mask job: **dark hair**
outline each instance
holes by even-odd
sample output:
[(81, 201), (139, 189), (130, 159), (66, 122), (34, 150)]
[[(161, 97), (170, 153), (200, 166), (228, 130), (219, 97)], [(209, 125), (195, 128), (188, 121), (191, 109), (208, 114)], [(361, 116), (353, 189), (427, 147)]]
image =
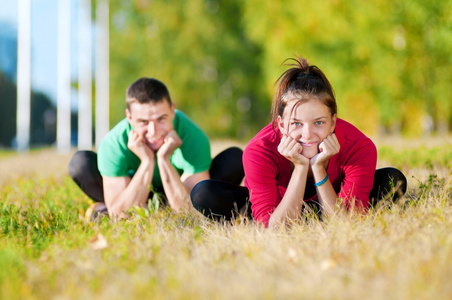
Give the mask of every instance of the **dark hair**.
[[(292, 67), (285, 71), (276, 81), (279, 85), (273, 99), (271, 113), (273, 126), (275, 126), (276, 120), (278, 116), (283, 116), (284, 110), (287, 104), (286, 98), (289, 94), (299, 98), (299, 102), (305, 101), (312, 97), (316, 98), (329, 108), (332, 115), (337, 114), (337, 108), (336, 101), (333, 89), (330, 83), (323, 72), (318, 67), (313, 65), (309, 65), (308, 61), (301, 56), (297, 56), (296, 58), (285, 59), (285, 65)], [(288, 61), (295, 61), (292, 64), (286, 63)]]
[(137, 80), (128, 87), (126, 91), (126, 100), (127, 108), (130, 109), (130, 103), (137, 102), (141, 104), (146, 103), (157, 103), (166, 100), (171, 104), (171, 99), (167, 87), (160, 81), (156, 79), (143, 77)]

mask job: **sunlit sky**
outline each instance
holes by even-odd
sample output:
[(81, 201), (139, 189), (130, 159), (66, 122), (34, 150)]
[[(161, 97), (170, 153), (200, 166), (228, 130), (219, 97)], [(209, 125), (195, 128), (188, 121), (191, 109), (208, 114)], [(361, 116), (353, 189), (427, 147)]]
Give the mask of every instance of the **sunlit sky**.
[[(31, 56), (31, 79), (32, 89), (47, 94), (52, 101), (56, 101), (57, 75), (57, 22), (58, 0), (31, 0), (31, 41), (32, 45)], [(0, 27), (11, 28), (12, 34), (17, 36), (18, 20), (18, 0), (0, 0)], [(74, 45), (74, 31), (76, 16), (77, 1), (72, 0), (72, 4), (71, 19), (73, 20), (71, 40), (72, 45)], [(76, 60), (76, 49), (72, 46), (71, 55), (73, 58), (71, 73), (75, 75)]]

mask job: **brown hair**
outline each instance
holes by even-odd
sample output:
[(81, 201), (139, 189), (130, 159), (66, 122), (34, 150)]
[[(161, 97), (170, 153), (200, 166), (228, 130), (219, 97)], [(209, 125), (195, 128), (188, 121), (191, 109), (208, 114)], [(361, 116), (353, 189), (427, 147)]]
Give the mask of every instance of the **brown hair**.
[(160, 81), (156, 79), (143, 77), (137, 80), (128, 87), (126, 91), (126, 99), (127, 109), (130, 109), (130, 103), (137, 102), (141, 104), (146, 103), (157, 103), (166, 100), (171, 106), (171, 99), (167, 87)]
[[(330, 83), (323, 72), (318, 67), (313, 65), (309, 65), (308, 61), (300, 56), (294, 58), (286, 59), (284, 64), (291, 67), (282, 74), (275, 83), (279, 83), (279, 85), (273, 99), (271, 112), (273, 127), (275, 127), (277, 118), (279, 116), (283, 116), (284, 110), (287, 104), (287, 96), (292, 95), (299, 98), (298, 102), (305, 101), (312, 97), (316, 98), (329, 108), (332, 115), (337, 114), (337, 108), (336, 101), (333, 89)], [(285, 62), (292, 61), (295, 63), (287, 63)]]

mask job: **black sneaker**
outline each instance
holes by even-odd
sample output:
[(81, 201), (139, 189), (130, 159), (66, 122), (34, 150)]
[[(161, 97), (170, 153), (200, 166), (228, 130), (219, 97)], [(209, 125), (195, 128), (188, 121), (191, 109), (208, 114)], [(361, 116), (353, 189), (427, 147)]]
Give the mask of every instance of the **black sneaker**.
[(105, 203), (101, 202), (95, 202), (86, 210), (85, 215), (84, 217), (85, 221), (96, 221), (100, 219), (104, 216), (108, 216), (108, 211), (106, 206)]

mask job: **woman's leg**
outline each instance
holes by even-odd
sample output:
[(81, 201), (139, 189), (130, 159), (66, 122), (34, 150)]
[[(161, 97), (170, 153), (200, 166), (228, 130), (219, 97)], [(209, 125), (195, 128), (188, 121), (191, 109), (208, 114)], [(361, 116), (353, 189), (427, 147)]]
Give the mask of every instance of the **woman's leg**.
[(97, 154), (92, 151), (79, 151), (74, 154), (69, 164), (69, 173), (71, 177), (77, 185), (81, 188), (84, 193), (97, 202), (104, 202), (103, 188), (103, 184), (102, 177), (99, 172), (97, 164)]
[(390, 199), (394, 202), (396, 201), (404, 195), (407, 189), (407, 182), (406, 178), (402, 172), (395, 168), (389, 167), (386, 168), (378, 169), (375, 171), (373, 188), (369, 196), (372, 206), (376, 205), (378, 201), (386, 198)]
[(251, 216), (251, 210), (249, 202), (249, 193), (247, 188), (233, 183), (221, 180), (204, 180), (195, 185), (191, 192), (191, 198), (193, 205), (196, 209), (207, 217), (216, 220), (220, 220), (222, 219), (229, 220), (241, 213), (243, 213), (248, 216)]

